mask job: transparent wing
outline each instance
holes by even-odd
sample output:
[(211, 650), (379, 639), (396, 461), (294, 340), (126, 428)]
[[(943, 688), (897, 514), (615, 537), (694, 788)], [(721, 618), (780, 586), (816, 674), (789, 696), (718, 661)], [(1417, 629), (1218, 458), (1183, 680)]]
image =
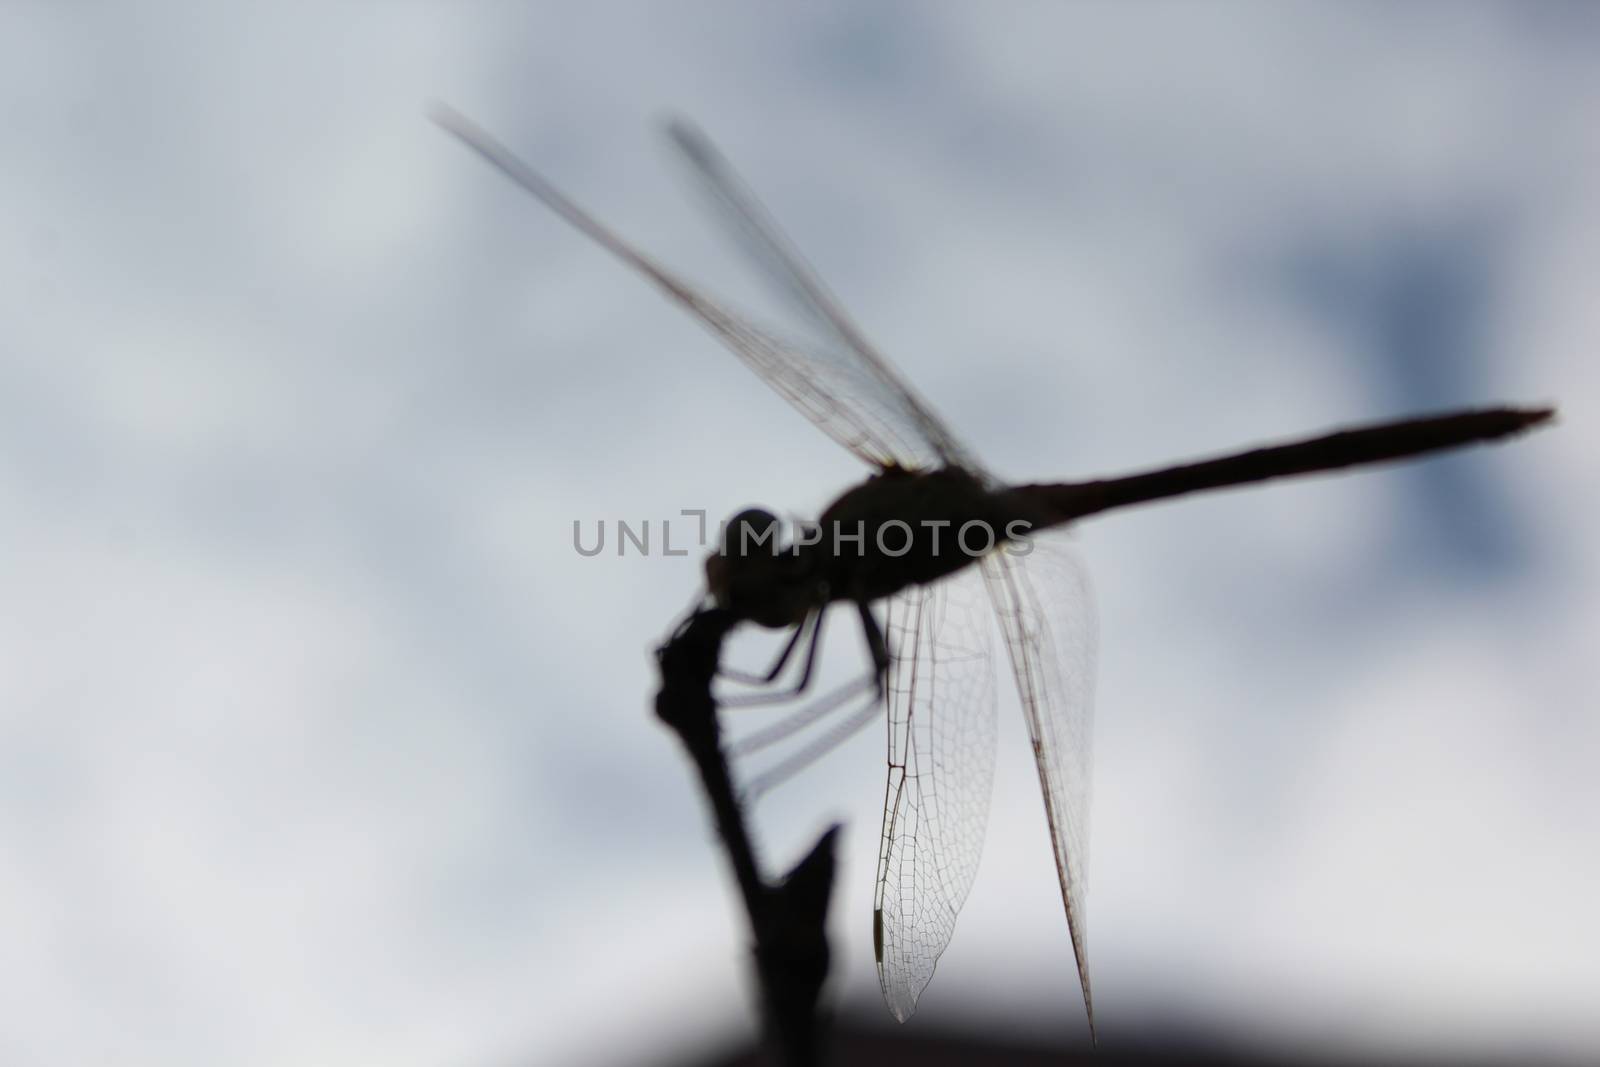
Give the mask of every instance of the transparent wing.
[[(807, 354), (817, 363), (835, 372), (843, 371), (859, 391), (854, 400), (870, 405), (884, 429), (913, 446), (899, 461), (907, 469), (955, 465), (979, 473), (972, 456), (886, 359), (866, 338), (725, 159), (702, 133), (682, 119), (668, 125), (668, 133), (705, 190), (712, 210), (771, 290), (798, 313), (809, 334), (817, 339)], [(762, 373), (782, 393), (776, 381)]]
[(720, 304), (637, 249), (584, 211), (493, 137), (460, 114), (439, 105), (432, 111), (435, 121), (582, 232), (655, 283), (664, 292), (689, 310), (767, 383), (823, 431), (868, 463), (878, 466), (926, 467), (939, 456), (922, 436), (915, 420), (908, 420), (892, 405), (886, 406), (885, 392), (867, 368), (811, 355), (803, 343), (782, 338)]
[(761, 327), (723, 305), (628, 243), (569, 199), (502, 144), (459, 113), (438, 105), (433, 111), (435, 121), (578, 229), (643, 275), (701, 320), (728, 348), (820, 429), (872, 466), (916, 469), (945, 464), (957, 453), (942, 427), (904, 388), (886, 384), (882, 362), (876, 358), (841, 358), (837, 346), (823, 341), (801, 341)]
[(1034, 536), (1028, 556), (1002, 550), (988, 554), (981, 563), (1010, 657), (1035, 754), (1056, 864), (1091, 1035), (1094, 1025), (1085, 936), (1088, 828), (1092, 762), (1092, 713), (1096, 635), (1095, 614), (1087, 574), (1067, 533), (1060, 531)]
[(892, 658), (889, 678), (888, 775), (874, 913), (874, 943), (881, 986), (891, 1012), (902, 1021), (910, 1016), (952, 934), (956, 917), (967, 896), (981, 853), (994, 770), (994, 670), (985, 598), (975, 569), (930, 586), (910, 588), (890, 600), (887, 635)]

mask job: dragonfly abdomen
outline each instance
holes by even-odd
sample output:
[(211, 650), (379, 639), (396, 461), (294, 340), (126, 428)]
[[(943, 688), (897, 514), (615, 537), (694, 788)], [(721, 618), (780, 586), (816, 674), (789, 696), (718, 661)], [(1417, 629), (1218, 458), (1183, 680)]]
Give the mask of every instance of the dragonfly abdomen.
[(1473, 443), (1488, 442), (1516, 435), (1553, 418), (1553, 408), (1497, 408), (1402, 420), (1346, 429), (1290, 443), (1260, 447), (1222, 456), (1113, 478), (1073, 483), (1017, 486), (1007, 494), (1048, 514), (1045, 525), (1055, 525), (1104, 511), (1194, 493), (1402, 459)]

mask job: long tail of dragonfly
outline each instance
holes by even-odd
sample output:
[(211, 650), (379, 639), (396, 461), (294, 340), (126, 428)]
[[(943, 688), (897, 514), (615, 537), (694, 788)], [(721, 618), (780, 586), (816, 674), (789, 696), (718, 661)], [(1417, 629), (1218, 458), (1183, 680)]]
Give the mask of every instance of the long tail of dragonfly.
[(1114, 509), (1193, 493), (1361, 465), (1392, 461), (1434, 451), (1509, 438), (1545, 423), (1555, 415), (1554, 408), (1516, 408), (1504, 407), (1398, 421), (1340, 431), (1302, 441), (1253, 449), (1222, 457), (1135, 474), (1083, 482), (1018, 486), (1016, 491), (1046, 507), (1050, 526)]

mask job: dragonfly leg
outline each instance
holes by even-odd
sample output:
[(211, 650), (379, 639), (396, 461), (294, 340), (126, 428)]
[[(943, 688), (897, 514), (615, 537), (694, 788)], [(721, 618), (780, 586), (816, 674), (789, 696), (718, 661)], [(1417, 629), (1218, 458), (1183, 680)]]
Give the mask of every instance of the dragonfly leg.
[(808, 616), (796, 627), (771, 666), (764, 673), (753, 673), (719, 665), (718, 675), (734, 682), (754, 686), (763, 686), (772, 684), (789, 661), (803, 636), (813, 623), (812, 616)]
[(809, 640), (800, 675), (793, 685), (760, 693), (742, 694), (719, 701), (725, 706), (760, 706), (792, 699), (805, 691), (810, 683), (822, 637), (824, 609), (819, 609), (804, 620), (787, 643), (777, 660), (765, 675), (756, 675), (725, 669), (718, 671), (722, 676), (743, 684), (759, 686), (771, 685), (786, 665), (805, 634), (809, 631)]
[(872, 612), (870, 605), (864, 601), (859, 601), (857, 606), (872, 659), (877, 686), (877, 697), (882, 698), (884, 694), (887, 675), (890, 664), (890, 657), (883, 631)]
[[(824, 617), (826, 610), (825, 606), (817, 609), (809, 618), (815, 618), (810, 641), (800, 675), (793, 689), (794, 696), (802, 693), (809, 685), (822, 638)], [(776, 677), (776, 669), (769, 680)]]

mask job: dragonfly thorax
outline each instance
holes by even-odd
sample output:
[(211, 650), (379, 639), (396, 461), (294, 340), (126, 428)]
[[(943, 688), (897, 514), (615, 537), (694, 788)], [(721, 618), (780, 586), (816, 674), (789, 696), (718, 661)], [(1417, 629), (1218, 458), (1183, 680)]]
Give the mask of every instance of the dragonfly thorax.
[(923, 471), (889, 468), (848, 490), (829, 506), (820, 518), (821, 540), (814, 550), (820, 560), (814, 569), (835, 598), (867, 603), (896, 593), (910, 586), (933, 583), (970, 565), (999, 546), (1026, 535), (1035, 524), (1033, 512), (1006, 490), (993, 490), (977, 476), (961, 468), (947, 467)]

